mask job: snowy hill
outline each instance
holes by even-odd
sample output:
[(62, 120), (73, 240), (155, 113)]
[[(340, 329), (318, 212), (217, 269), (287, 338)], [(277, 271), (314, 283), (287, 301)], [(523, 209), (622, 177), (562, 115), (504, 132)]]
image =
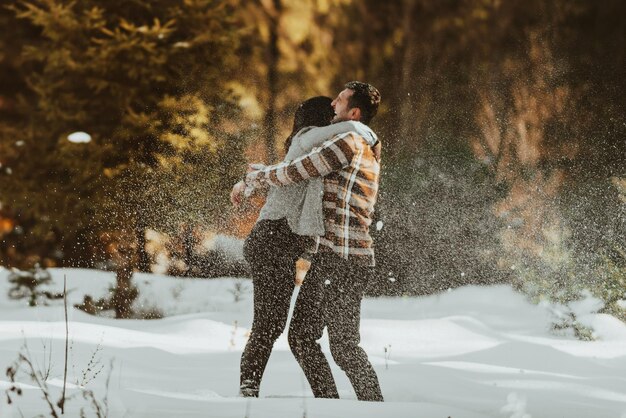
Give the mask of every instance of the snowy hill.
[[(366, 299), (363, 304), (362, 344), (377, 370), (386, 403), (357, 402), (347, 379), (339, 369), (333, 367), (342, 400), (315, 399), (290, 351), (284, 334), (277, 342), (261, 388), (261, 398), (253, 401), (237, 397), (239, 360), (252, 318), (251, 281), (233, 278), (207, 280), (178, 278), (136, 273), (135, 282), (141, 291), (138, 306), (162, 311), (167, 317), (158, 321), (122, 320), (90, 316), (71, 307), (70, 312), (69, 395), (77, 394), (88, 364), (99, 373), (85, 385), (100, 401), (106, 394), (110, 410), (109, 417), (308, 417), (484, 417), (535, 418), (539, 417), (626, 418), (626, 325), (611, 316), (594, 313), (599, 307), (593, 300), (578, 304), (576, 312), (581, 323), (593, 327), (596, 341), (580, 341), (567, 334), (557, 335), (550, 329), (560, 307), (531, 304), (507, 286), (467, 287), (430, 297)], [(42, 369), (49, 369), (48, 384), (57, 400), (62, 383), (65, 328), (62, 302), (55, 301), (49, 306), (28, 307), (25, 301), (8, 300), (7, 270), (0, 270), (0, 366), (5, 370), (12, 363), (26, 340), (33, 361)], [(75, 269), (53, 269), (54, 291), (62, 290), (63, 275), (67, 275), (70, 304), (82, 302), (83, 295), (104, 296), (114, 280), (113, 273)], [(0, 403), (0, 418), (48, 414), (48, 410), (39, 390), (24, 373), (18, 379), (24, 395), (13, 396), (14, 404)], [(96, 416), (80, 394), (67, 402), (66, 416), (77, 417), (83, 407), (89, 416)], [(0, 376), (0, 387), (3, 391), (12, 387), (7, 376)], [(237, 288), (242, 289), (239, 302), (234, 301)]]

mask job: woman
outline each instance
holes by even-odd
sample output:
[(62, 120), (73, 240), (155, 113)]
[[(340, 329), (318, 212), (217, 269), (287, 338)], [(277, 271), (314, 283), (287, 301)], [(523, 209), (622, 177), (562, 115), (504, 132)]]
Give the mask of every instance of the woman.
[[(240, 392), (242, 396), (258, 396), (260, 383), (274, 343), (285, 329), (292, 294), (295, 286), (296, 262), (307, 249), (312, 237), (324, 235), (322, 204), (323, 179), (311, 179), (310, 181), (279, 188), (270, 188), (267, 199), (258, 220), (244, 244), (244, 256), (250, 267), (253, 280), (254, 298), (254, 317), (250, 336), (243, 353), (241, 361)], [(343, 122), (328, 126), (335, 114), (329, 97), (318, 96), (307, 100), (300, 105), (295, 113), (293, 129), (286, 141), (286, 162), (306, 154), (334, 135), (354, 131), (362, 135), (376, 136), (368, 127), (357, 122)]]
[[(276, 189), (270, 189), (266, 202), (258, 220), (244, 244), (244, 256), (250, 267), (253, 280), (254, 304), (254, 317), (250, 336), (243, 353), (241, 361), (240, 391), (243, 396), (258, 396), (260, 383), (274, 343), (282, 333), (285, 327), (288, 315), (291, 297), (294, 289), (295, 263), (305, 249), (306, 237), (292, 233), (286, 218), (270, 219), (275, 217), (267, 214), (274, 211), (268, 209), (280, 204), (275, 197)], [(287, 151), (296, 134), (303, 128), (310, 126), (328, 126), (335, 112), (331, 106), (332, 99), (320, 96), (307, 100), (300, 105), (295, 113), (293, 129), (285, 144)]]

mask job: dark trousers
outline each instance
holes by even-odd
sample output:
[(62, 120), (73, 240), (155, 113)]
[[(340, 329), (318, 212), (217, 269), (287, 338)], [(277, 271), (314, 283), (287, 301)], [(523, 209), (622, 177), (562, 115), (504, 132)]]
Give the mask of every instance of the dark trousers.
[(304, 238), (292, 233), (285, 219), (279, 220), (260, 220), (254, 227), (244, 244), (244, 256), (249, 265), (253, 281), (254, 313), (253, 322), (250, 336), (242, 355), (240, 369), (240, 377), (241, 393), (245, 396), (258, 396), (261, 380), (275, 342), (285, 329), (292, 295), (294, 289), (295, 263), (304, 250)]
[(289, 345), (309, 382), (315, 397), (330, 398), (339, 398), (338, 393), (329, 364), (317, 340), (321, 338), (324, 327), (327, 327), (332, 357), (340, 368), (345, 372), (351, 383), (359, 400), (376, 401), (383, 400), (377, 376), (364, 350), (359, 346), (360, 338), (360, 308), (363, 295), (368, 278), (368, 268), (347, 261), (334, 254), (320, 253), (315, 256), (310, 269), (300, 290), (289, 329)]

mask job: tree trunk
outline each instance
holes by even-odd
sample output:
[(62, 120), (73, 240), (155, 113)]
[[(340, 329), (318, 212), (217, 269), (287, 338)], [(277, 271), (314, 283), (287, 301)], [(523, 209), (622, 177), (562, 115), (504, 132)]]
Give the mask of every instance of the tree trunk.
[(116, 288), (114, 292), (113, 300), (116, 319), (127, 319), (131, 317), (132, 313), (132, 305), (137, 296), (137, 292), (136, 288), (132, 286), (132, 280), (133, 270), (131, 265), (128, 264), (119, 266), (116, 272)]
[(132, 278), (134, 269), (136, 249), (132, 243), (119, 243), (117, 248), (116, 261), (116, 287), (113, 291), (113, 296), (112, 300), (115, 313), (117, 319), (126, 319), (131, 317), (133, 312), (132, 305), (138, 294), (137, 288), (132, 285)]
[(135, 228), (135, 232), (137, 244), (137, 252), (138, 262), (137, 267), (139, 271), (144, 272), (150, 272), (150, 258), (146, 250), (146, 246), (145, 227), (143, 220), (139, 219), (136, 224)]
[(282, 12), (282, 4), (281, 0), (273, 0), (274, 11), (268, 13), (269, 21), (269, 38), (267, 59), (268, 67), (267, 78), (269, 95), (268, 100), (267, 109), (264, 120), (265, 143), (267, 154), (267, 160), (270, 164), (276, 161), (277, 157), (276, 144), (276, 100), (278, 93), (278, 77), (279, 79), (278, 65), (280, 54), (278, 45), (280, 17)]
[(394, 58), (394, 79), (396, 83), (392, 92), (392, 108), (397, 110), (392, 115), (392, 134), (385, 138), (385, 159), (402, 153), (400, 147), (407, 143), (406, 136), (414, 125), (412, 103), (415, 98), (411, 96), (412, 79), (415, 75), (414, 67), (416, 58), (416, 45), (417, 29), (413, 28), (414, 12), (416, 5), (416, 0), (404, 0), (401, 4), (402, 14), (401, 28), (404, 35), (398, 52)]
[(400, 116), (399, 131), (400, 142), (407, 143), (407, 138), (413, 135), (416, 127), (415, 112), (416, 98), (414, 88), (415, 66), (417, 53), (416, 48), (417, 43), (416, 40), (417, 34), (415, 28), (413, 28), (413, 18), (415, 7), (415, 0), (405, 0), (404, 5), (404, 17), (402, 26), (406, 36), (402, 58), (400, 87), (401, 101), (399, 116)]
[(185, 276), (191, 276), (194, 262), (194, 256), (193, 251), (195, 243), (193, 227), (189, 224), (186, 224), (183, 229), (183, 238), (182, 236), (183, 244), (183, 260), (186, 266)]

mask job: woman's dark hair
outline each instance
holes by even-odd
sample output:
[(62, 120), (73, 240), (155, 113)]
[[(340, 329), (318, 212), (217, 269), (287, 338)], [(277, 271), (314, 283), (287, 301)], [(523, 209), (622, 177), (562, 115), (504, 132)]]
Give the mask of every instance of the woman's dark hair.
[(319, 96), (308, 99), (299, 105), (295, 113), (294, 119), (293, 130), (285, 142), (284, 148), (286, 153), (288, 150), (294, 137), (302, 128), (310, 126), (326, 126), (330, 124), (332, 119), (334, 116), (334, 110), (331, 105), (333, 99), (323, 96)]

